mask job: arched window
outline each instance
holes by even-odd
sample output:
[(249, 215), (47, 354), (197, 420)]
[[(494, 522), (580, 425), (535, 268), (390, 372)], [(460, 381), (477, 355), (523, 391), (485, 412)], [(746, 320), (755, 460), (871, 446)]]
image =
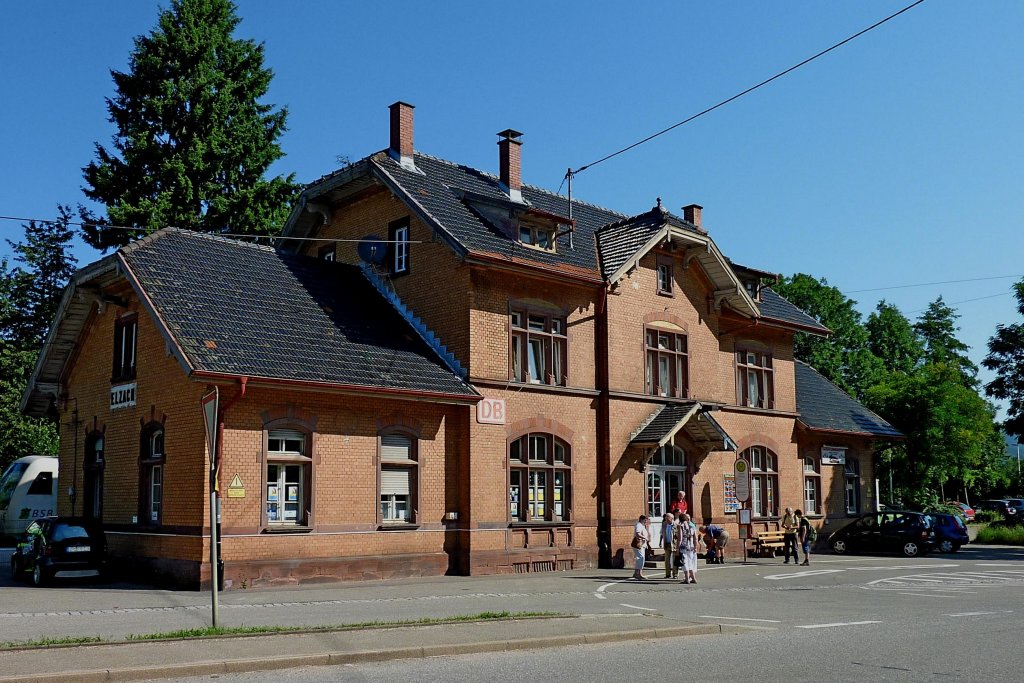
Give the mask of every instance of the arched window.
[(803, 459), (804, 487), (804, 511), (806, 515), (816, 515), (824, 513), (820, 508), (820, 472), (817, 458), (813, 456), (808, 456)]
[(102, 520), (103, 509), (105, 453), (105, 435), (101, 432), (94, 432), (87, 436), (85, 444), (84, 475), (83, 516), (93, 519)]
[(139, 522), (146, 525), (159, 525), (162, 520), (162, 502), (163, 498), (165, 454), (164, 445), (165, 436), (163, 427), (157, 423), (144, 428), (141, 433), (139, 473), (140, 473)]
[(265, 470), (266, 474), (264, 502), (266, 524), (271, 527), (308, 526), (311, 507), (312, 453), (312, 434), (292, 427), (276, 428), (267, 429), (266, 440)]
[(380, 511), (379, 524), (409, 524), (416, 523), (418, 502), (418, 440), (411, 435), (403, 432), (394, 431), (382, 433), (379, 438), (379, 451)]
[(769, 517), (778, 516), (778, 473), (776, 467), (777, 459), (774, 453), (762, 446), (754, 446), (745, 450), (740, 456), (748, 462), (750, 470), (750, 504), (753, 517)]
[(571, 514), (571, 450), (568, 443), (550, 434), (542, 433), (530, 433), (522, 436), (509, 443), (510, 482), (509, 487), (509, 505), (510, 517), (513, 522), (569, 521)]

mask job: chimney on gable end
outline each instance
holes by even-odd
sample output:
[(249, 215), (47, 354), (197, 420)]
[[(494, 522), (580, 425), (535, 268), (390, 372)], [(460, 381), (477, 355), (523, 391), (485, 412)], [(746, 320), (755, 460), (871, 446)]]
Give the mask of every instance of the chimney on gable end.
[(389, 155), (397, 161), (404, 169), (415, 170), (413, 139), (414, 128), (413, 113), (414, 105), (400, 101), (390, 104), (390, 140)]
[(513, 200), (519, 202), (523, 202), (521, 191), (522, 184), (521, 177), (521, 150), (522, 142), (519, 138), (524, 134), (512, 129), (507, 129), (498, 133), (500, 180), (502, 190)]
[(682, 207), (684, 220), (685, 220), (703, 231), (701, 218), (702, 206), (695, 204), (691, 204)]

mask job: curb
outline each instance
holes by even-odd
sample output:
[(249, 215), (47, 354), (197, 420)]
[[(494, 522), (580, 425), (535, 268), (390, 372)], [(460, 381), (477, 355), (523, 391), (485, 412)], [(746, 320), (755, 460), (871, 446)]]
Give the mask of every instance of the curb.
[(199, 662), (149, 667), (137, 667), (41, 674), (12, 678), (0, 676), (0, 683), (100, 683), (263, 671), (267, 671), (305, 666), (325, 666), (496, 652), (503, 652), (616, 642), (726, 633), (721, 624), (703, 624), (686, 626), (546, 637), (504, 641), (489, 641), (402, 648), (341, 653), (329, 653)]

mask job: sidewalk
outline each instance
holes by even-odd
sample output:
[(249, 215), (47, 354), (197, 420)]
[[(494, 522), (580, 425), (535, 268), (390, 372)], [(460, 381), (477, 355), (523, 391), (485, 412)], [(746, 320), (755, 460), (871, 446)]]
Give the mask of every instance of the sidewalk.
[(308, 666), (318, 666), (412, 658), (555, 647), (630, 640), (717, 634), (733, 631), (736, 627), (642, 615), (606, 615), (598, 616), (525, 619), (293, 634), (283, 634), (162, 641), (146, 641), (0, 651), (0, 683), (29, 683), (36, 682), (85, 683), (140, 680), (246, 672)]

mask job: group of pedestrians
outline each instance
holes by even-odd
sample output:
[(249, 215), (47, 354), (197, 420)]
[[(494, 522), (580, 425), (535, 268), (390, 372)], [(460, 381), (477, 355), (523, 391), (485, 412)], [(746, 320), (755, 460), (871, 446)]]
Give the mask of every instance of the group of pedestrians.
[[(784, 564), (788, 564), (790, 560), (790, 552), (791, 550), (794, 563), (804, 566), (809, 566), (810, 549), (812, 541), (812, 528), (809, 521), (804, 516), (800, 509), (794, 510), (788, 506), (780, 524), (784, 534), (783, 538), (784, 552)], [(798, 543), (804, 554), (804, 561), (799, 563)]]
[[(698, 551), (704, 553), (708, 563), (724, 563), (724, 554), (730, 538), (725, 529), (716, 525), (698, 526), (693, 523), (687, 509), (685, 494), (678, 492), (669, 509), (662, 519), (661, 543), (665, 553), (665, 579), (677, 579), (682, 569), (682, 584), (696, 583), (696, 568)], [(780, 524), (784, 534), (784, 563), (789, 564), (791, 552), (794, 563), (809, 567), (810, 550), (814, 535), (812, 527), (801, 511), (787, 507)], [(635, 563), (632, 579), (647, 580), (643, 573), (645, 562), (653, 541), (649, 517), (641, 514), (635, 526), (632, 545)], [(804, 552), (804, 562), (799, 561), (798, 547)]]

